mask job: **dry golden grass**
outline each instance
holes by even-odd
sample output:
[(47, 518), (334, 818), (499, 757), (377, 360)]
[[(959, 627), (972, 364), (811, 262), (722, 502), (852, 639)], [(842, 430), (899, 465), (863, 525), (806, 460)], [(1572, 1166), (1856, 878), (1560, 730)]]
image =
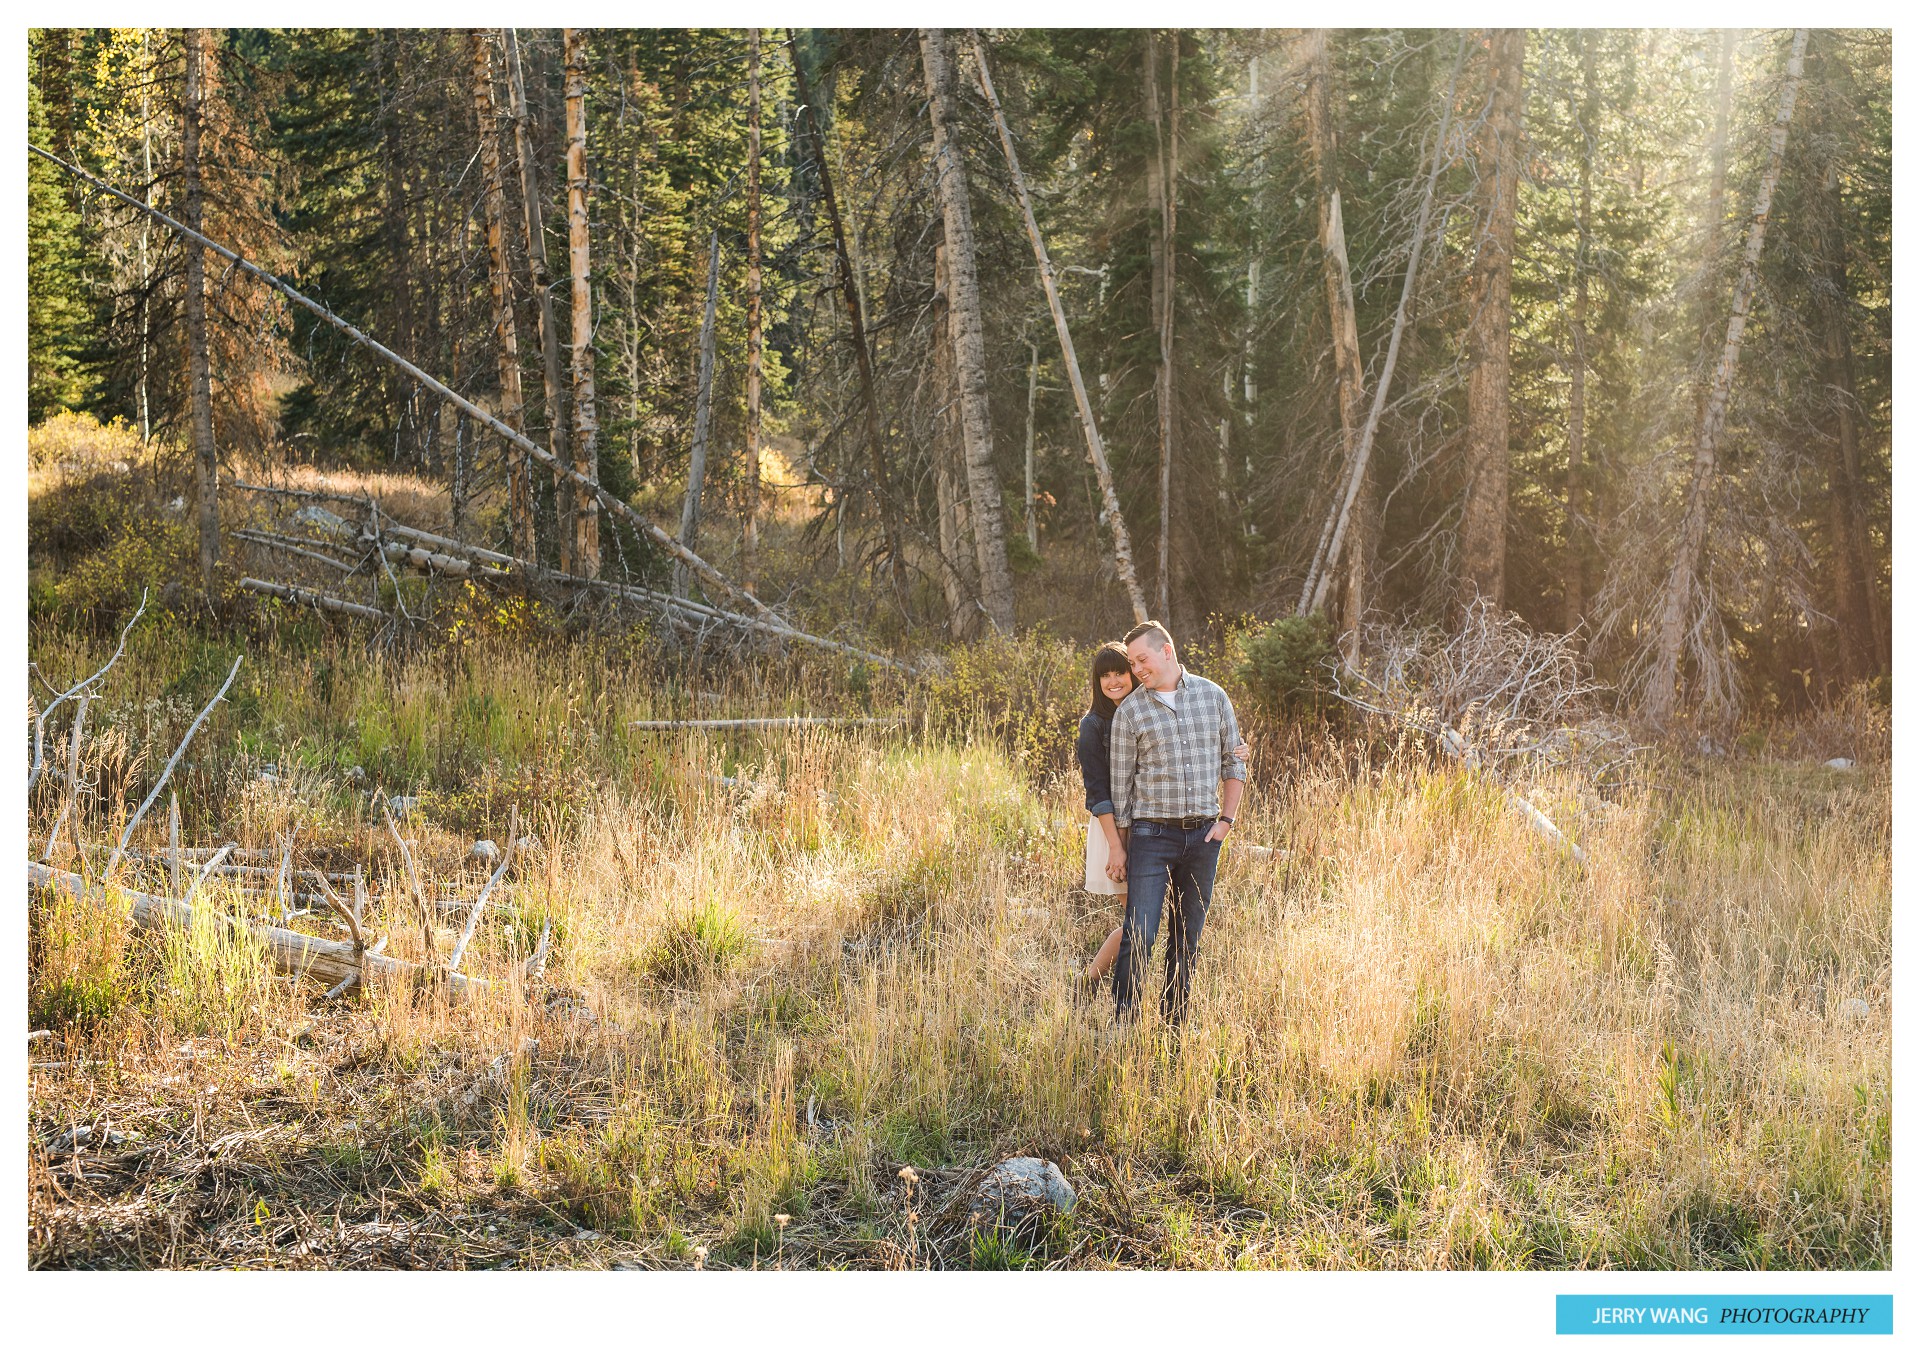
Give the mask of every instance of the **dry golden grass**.
[[(1890, 1260), (1890, 780), (1883, 762), (1843, 773), (1768, 759), (1660, 763), (1637, 795), (1606, 802), (1569, 780), (1527, 786), (1590, 853), (1584, 869), (1547, 847), (1494, 789), (1405, 747), (1304, 746), (1287, 729), (1255, 728), (1254, 782), (1202, 942), (1190, 1025), (1176, 1044), (1154, 1022), (1116, 1039), (1108, 1005), (1076, 1006), (1068, 977), (1116, 920), (1116, 904), (1079, 893), (1079, 794), (1063, 774), (1082, 657), (1042, 637), (952, 652), (943, 675), (916, 684), (770, 655), (719, 667), (664, 656), (642, 629), (555, 642), (536, 603), (465, 592), (438, 597), (441, 640), (410, 655), (271, 605), (209, 630), (188, 581), (142, 622), (89, 719), (84, 798), (54, 862), (97, 872), (127, 813), (240, 651), (242, 675), (176, 775), (186, 843), (277, 851), (292, 834), (302, 866), (364, 870), (371, 926), (403, 960), (444, 961), (486, 872), (468, 846), (502, 836), (513, 808), (535, 835), (461, 967), (497, 984), (474, 1002), (391, 987), (332, 1004), (211, 923), (170, 934), (129, 933), (120, 907), (31, 899), (31, 1015), (29, 1252), (36, 1266), (227, 1266), (1887, 1267)], [(119, 429), (59, 418), (30, 433), (32, 658), (60, 686), (97, 667), (148, 578), (192, 578), (183, 458)], [(979, 1170), (1015, 1152), (1055, 1159), (1081, 1193), (1072, 1215), (1029, 1243), (973, 1234), (963, 1204)], [(899, 711), (898, 729), (711, 739), (633, 734), (639, 717)], [(370, 492), (414, 525), (445, 525), (440, 495), (404, 475), (325, 474), (328, 491)], [(1775, 742), (1800, 754), (1885, 745), (1871, 702)], [(405, 825), (436, 907), (417, 907), (370, 788), (419, 800)], [(854, 613), (871, 586), (851, 565), (809, 592), (833, 614)], [(201, 907), (259, 919), (278, 904), (217, 881)], [(36, 857), (67, 788), (50, 773), (28, 807)], [(545, 979), (528, 986), (522, 965), (549, 918), (556, 936)], [(795, 549), (803, 492), (770, 513)], [(123, 882), (164, 890), (166, 869), (140, 862)], [(338, 922), (311, 914), (294, 924), (339, 938)], [(137, 843), (164, 844), (164, 803)]]
[[(1265, 735), (1238, 849), (1229, 849), (1202, 947), (1189, 1029), (1175, 1045), (1152, 1020), (1116, 1041), (1107, 1004), (1076, 1008), (1068, 976), (1116, 917), (1080, 892), (1077, 792), (1015, 763), (993, 739), (934, 735), (932, 712), (908, 700), (909, 728), (709, 741), (628, 733), (637, 716), (851, 706), (833, 672), (789, 671), (770, 688), (750, 671), (699, 701), (647, 652), (517, 646), (510, 636), (405, 662), (301, 635), (255, 652), (248, 690), (217, 718), (182, 789), (189, 844), (227, 838), (264, 848), (298, 824), (302, 860), (368, 869), (374, 926), (400, 957), (446, 956), (460, 913), (424, 933), (384, 827), (346, 775), (416, 795), (428, 889), (474, 895), (482, 876), (464, 850), (517, 805), (539, 838), (464, 965), (501, 986), (472, 1004), (384, 989), (342, 1008), (208, 941), (131, 936), (94, 913), (35, 900), (31, 994), (41, 1023), (31, 1095), (31, 1260), (47, 1265), (986, 1265), (1266, 1267), (1886, 1267), (1890, 1256), (1890, 795), (1884, 766), (1843, 773), (1764, 762), (1664, 766), (1665, 784), (1612, 804), (1556, 782), (1534, 790), (1591, 853), (1585, 870), (1548, 848), (1492, 788), (1404, 749), (1363, 765), (1333, 746), (1277, 764)], [(138, 641), (96, 756), (129, 781), (179, 734), (216, 666), (178, 636)], [(1031, 1249), (973, 1237), (960, 1204), (976, 1170), (1014, 1152), (1056, 1159), (1082, 1203)], [(43, 634), (34, 653), (48, 671), (87, 668), (99, 641)], [(558, 936), (544, 983), (526, 991), (517, 973), (548, 915)], [(74, 1125), (140, 1135), (97, 1153), (50, 1148)], [(111, 797), (82, 818), (94, 858), (119, 809)], [(57, 809), (57, 786), (32, 804), (35, 842)]]

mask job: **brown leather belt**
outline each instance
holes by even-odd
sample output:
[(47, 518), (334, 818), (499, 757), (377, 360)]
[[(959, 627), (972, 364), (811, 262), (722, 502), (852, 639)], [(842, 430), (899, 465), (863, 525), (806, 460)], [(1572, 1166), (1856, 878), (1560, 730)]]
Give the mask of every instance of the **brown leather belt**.
[(1219, 818), (1216, 814), (1175, 818), (1135, 818), (1135, 824), (1144, 823), (1185, 830), (1197, 829), (1213, 825)]

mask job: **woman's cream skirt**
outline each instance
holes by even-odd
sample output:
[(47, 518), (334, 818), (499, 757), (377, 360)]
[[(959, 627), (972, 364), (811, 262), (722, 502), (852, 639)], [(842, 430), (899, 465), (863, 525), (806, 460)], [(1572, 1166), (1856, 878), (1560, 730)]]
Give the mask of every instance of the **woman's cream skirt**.
[(1086, 863), (1084, 887), (1089, 893), (1105, 895), (1124, 895), (1127, 889), (1125, 884), (1112, 882), (1105, 872), (1110, 852), (1105, 832), (1094, 817), (1088, 816), (1087, 823)]

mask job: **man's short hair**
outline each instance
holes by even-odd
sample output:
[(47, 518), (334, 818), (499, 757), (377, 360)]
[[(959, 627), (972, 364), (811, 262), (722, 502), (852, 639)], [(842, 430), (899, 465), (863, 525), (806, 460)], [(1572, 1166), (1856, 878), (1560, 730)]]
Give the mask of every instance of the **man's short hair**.
[(1156, 635), (1158, 644), (1163, 648), (1172, 646), (1173, 640), (1164, 625), (1154, 620), (1148, 620), (1137, 625), (1127, 633), (1124, 641), (1130, 647), (1135, 640), (1144, 636)]

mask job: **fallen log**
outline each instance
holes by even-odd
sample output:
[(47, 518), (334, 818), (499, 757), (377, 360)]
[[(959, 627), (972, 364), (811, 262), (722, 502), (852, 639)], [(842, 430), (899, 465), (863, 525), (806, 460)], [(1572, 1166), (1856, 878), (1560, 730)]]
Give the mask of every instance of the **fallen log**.
[(894, 658), (788, 626), (629, 583), (618, 583), (560, 572), (523, 559), (439, 535), (387, 522), (381, 532), (400, 538), (387, 542), (363, 533), (361, 542), (383, 550), (386, 556), (422, 571), (434, 571), (457, 577), (502, 581), (518, 576), (550, 584), (587, 590), (661, 608), (671, 617), (690, 616), (836, 652), (895, 669), (908, 669)]
[(302, 540), (280, 535), (272, 532), (235, 528), (228, 531), (231, 537), (250, 543), (300, 556), (350, 574), (358, 571), (358, 565), (345, 562), (304, 546), (321, 541)]
[(638, 731), (709, 730), (767, 730), (836, 725), (874, 726), (898, 725), (901, 720), (892, 718), (810, 716), (727, 719), (645, 720), (629, 722), (629, 728)]
[(382, 610), (307, 589), (246, 577), (238, 583), (241, 590), (276, 597), (294, 603), (374, 621), (384, 621), (390, 617)]
[[(354, 943), (317, 938), (267, 924), (245, 924), (210, 911), (229, 926), (242, 927), (264, 945), (278, 970), (336, 984), (350, 976), (378, 978), (387, 977), (418, 984), (446, 984), (454, 993), (464, 996), (484, 992), (491, 986), (487, 980), (432, 968), (368, 951), (356, 954)], [(194, 911), (185, 903), (129, 890), (118, 889), (133, 904), (132, 917), (137, 927), (156, 930), (190, 924)], [(73, 873), (30, 862), (26, 865), (29, 889), (55, 887), (78, 899), (105, 903), (102, 890)]]
[[(483, 546), (400, 524), (385, 514), (376, 527), (363, 528), (357, 543), (379, 550), (387, 560), (403, 563), (416, 571), (484, 582), (507, 582), (523, 578), (560, 586), (587, 590), (661, 608), (675, 623), (689, 624), (689, 617), (739, 628), (840, 653), (894, 669), (908, 669), (903, 663), (884, 655), (801, 630), (778, 620), (743, 614), (641, 586), (569, 574)], [(367, 499), (235, 481), (234, 487), (264, 494), (344, 501), (368, 507)]]

